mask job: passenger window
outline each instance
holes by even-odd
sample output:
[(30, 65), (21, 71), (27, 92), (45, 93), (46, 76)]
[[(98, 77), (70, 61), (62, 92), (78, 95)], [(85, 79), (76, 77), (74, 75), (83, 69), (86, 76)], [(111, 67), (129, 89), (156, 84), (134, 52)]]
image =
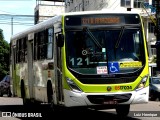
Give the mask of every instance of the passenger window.
[(51, 29), (48, 29), (48, 40), (47, 53), (47, 58), (50, 59), (53, 57), (53, 41), (54, 35), (53, 37), (54, 31), (53, 33), (53, 28), (49, 28)]

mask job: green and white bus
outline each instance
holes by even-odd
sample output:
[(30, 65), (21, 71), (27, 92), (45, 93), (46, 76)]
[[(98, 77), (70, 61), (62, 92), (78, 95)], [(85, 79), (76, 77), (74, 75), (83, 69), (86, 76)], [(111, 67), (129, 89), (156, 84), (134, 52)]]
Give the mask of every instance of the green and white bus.
[(149, 85), (149, 72), (147, 48), (143, 24), (142, 18), (139, 14), (130, 12), (119, 13), (96, 11), (84, 12), (66, 13), (62, 15), (58, 15), (50, 19), (36, 25), (11, 37), (11, 75), (13, 82), (13, 93), (15, 96), (22, 97), (24, 104), (30, 101), (39, 101), (43, 103), (50, 103), (54, 106), (75, 107), (107, 108), (111, 106), (116, 109), (116, 113), (126, 115), (129, 113), (131, 103), (132, 104), (148, 103)]

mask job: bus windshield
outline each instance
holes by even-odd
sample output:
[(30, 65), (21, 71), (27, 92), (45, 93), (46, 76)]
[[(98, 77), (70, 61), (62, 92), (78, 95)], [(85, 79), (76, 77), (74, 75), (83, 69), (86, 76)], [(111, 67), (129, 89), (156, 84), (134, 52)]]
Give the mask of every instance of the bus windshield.
[(139, 15), (133, 14), (108, 14), (98, 15), (88, 15), (66, 16), (65, 19), (65, 27), (66, 53), (67, 65), (69, 69), (80, 74), (117, 74), (121, 74), (129, 72), (133, 73), (135, 71), (143, 67), (145, 63), (145, 53), (143, 36), (142, 32), (142, 28)]
[(98, 74), (121, 73), (132, 72), (142, 67), (144, 63), (144, 53), (143, 42), (140, 28), (138, 27), (130, 27), (122, 28), (122, 27), (118, 29), (104, 29), (106, 30), (95, 29), (89, 30), (91, 29), (86, 28), (82, 30), (71, 30), (66, 32), (66, 37), (67, 61), (68, 67), (72, 69), (77, 72), (84, 74)]

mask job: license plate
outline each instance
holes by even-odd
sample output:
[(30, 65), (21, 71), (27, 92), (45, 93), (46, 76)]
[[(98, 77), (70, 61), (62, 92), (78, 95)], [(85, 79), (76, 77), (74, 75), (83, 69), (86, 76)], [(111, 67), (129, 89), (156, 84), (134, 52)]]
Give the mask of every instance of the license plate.
[(117, 104), (117, 101), (104, 101), (104, 104)]

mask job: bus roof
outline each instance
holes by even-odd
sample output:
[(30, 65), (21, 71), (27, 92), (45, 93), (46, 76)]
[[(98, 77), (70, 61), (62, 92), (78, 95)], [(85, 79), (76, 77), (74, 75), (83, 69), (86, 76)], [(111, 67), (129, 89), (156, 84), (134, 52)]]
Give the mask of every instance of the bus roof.
[[(61, 21), (61, 17), (63, 16), (59, 15), (56, 15), (58, 16), (55, 16), (47, 20), (32, 26), (33, 27), (31, 27), (27, 29), (12, 36), (11, 39), (12, 40), (19, 38), (20, 38), (26, 35), (26, 34), (33, 33), (38, 30), (46, 30), (44, 29), (51, 27), (49, 26), (53, 26), (53, 24), (59, 21)], [(40, 29), (41, 28), (43, 29)]]
[(104, 10), (94, 11), (86, 11), (72, 12), (64, 13), (54, 16), (51, 18), (47, 20), (32, 26), (33, 27), (31, 27), (27, 29), (12, 36), (11, 39), (12, 40), (19, 38), (20, 38), (26, 35), (26, 34), (33, 33), (37, 30), (41, 28), (45, 29), (53, 25), (53, 23), (58, 22), (56, 21), (61, 21), (62, 16), (71, 15), (80, 15), (95, 14), (108, 14), (106, 13), (113, 14), (139, 14), (131, 11), (118, 11), (114, 10), (113, 12), (113, 10), (103, 9)]
[(115, 11), (107, 9), (101, 9), (103, 10), (95, 11), (84, 11), (72, 12), (64, 13), (64, 15), (80, 15), (93, 14), (108, 14), (106, 13), (115, 14), (139, 14), (139, 13), (131, 11), (122, 11), (118, 10), (120, 11), (114, 10)]

